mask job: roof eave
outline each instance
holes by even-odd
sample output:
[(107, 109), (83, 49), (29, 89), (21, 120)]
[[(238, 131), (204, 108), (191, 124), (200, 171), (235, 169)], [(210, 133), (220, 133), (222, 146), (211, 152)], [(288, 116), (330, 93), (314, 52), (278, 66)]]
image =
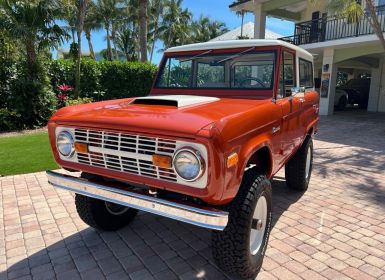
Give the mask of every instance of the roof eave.
[(248, 2), (253, 1), (251, 0), (243, 0), (239, 2), (235, 2), (229, 5), (229, 8), (232, 9), (236, 8), (237, 6), (242, 5)]

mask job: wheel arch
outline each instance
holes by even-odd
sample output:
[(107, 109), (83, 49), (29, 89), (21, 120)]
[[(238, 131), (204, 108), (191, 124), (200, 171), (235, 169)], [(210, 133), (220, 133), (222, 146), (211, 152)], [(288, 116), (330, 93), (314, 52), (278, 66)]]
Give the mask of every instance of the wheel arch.
[(273, 164), (272, 153), (270, 149), (267, 145), (262, 145), (264, 146), (259, 147), (256, 149), (249, 155), (245, 165), (244, 171), (245, 169), (254, 167), (260, 172), (265, 175), (269, 178), (271, 176), (273, 168)]

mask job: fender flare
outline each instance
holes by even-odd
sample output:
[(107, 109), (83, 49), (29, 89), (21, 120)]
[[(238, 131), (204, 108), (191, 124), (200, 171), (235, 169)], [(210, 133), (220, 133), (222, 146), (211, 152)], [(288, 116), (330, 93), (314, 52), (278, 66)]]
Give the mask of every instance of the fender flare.
[(269, 179), (272, 173), (273, 167), (272, 165), (273, 161), (272, 149), (271, 144), (267, 139), (262, 142), (261, 142), (256, 145), (254, 145), (246, 150), (248, 152), (244, 153), (246, 154), (245, 159), (239, 171), (241, 180), (242, 180), (245, 169), (248, 163), (254, 154), (263, 148), (267, 148), (269, 157), (271, 163), (269, 167), (268, 168), (268, 172), (266, 175)]

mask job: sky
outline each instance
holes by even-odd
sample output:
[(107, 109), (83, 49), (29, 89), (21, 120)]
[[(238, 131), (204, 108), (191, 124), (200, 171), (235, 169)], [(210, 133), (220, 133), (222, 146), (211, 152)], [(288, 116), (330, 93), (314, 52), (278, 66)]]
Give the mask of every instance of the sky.
[[(239, 17), (227, 7), (234, 1), (232, 0), (183, 0), (183, 8), (188, 8), (193, 15), (195, 19), (198, 19), (201, 14), (208, 16), (213, 20), (218, 20), (224, 22), (229, 30), (237, 28), (241, 25), (241, 17)], [(294, 24), (290, 22), (274, 18), (267, 18), (266, 28), (283, 36), (291, 36), (294, 32)], [(97, 32), (92, 32), (92, 41), (95, 52), (106, 48), (105, 31), (102, 30)], [(154, 55), (153, 63), (158, 64), (162, 57), (162, 53), (156, 51)], [(254, 21), (254, 17), (251, 13), (245, 15), (244, 24), (250, 21)], [(82, 40), (83, 50), (88, 51), (88, 45), (84, 35)], [(70, 47), (68, 42), (61, 47), (67, 49)], [(161, 44), (157, 44), (157, 48), (161, 49)], [(57, 56), (54, 52), (53, 57)]]

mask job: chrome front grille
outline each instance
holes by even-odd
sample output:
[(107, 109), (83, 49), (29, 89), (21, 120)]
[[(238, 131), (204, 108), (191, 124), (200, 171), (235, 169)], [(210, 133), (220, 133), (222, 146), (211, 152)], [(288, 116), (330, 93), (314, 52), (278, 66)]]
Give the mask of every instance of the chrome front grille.
[(171, 181), (177, 181), (177, 177), (173, 168), (161, 168), (153, 165), (152, 160), (152, 155), (156, 153), (159, 154), (168, 155), (172, 157), (176, 149), (176, 141), (155, 137), (148, 137), (131, 134), (110, 132), (85, 129), (74, 129), (75, 142), (88, 143), (88, 153), (77, 153), (77, 161), (80, 163), (108, 169), (118, 171), (125, 172)]

